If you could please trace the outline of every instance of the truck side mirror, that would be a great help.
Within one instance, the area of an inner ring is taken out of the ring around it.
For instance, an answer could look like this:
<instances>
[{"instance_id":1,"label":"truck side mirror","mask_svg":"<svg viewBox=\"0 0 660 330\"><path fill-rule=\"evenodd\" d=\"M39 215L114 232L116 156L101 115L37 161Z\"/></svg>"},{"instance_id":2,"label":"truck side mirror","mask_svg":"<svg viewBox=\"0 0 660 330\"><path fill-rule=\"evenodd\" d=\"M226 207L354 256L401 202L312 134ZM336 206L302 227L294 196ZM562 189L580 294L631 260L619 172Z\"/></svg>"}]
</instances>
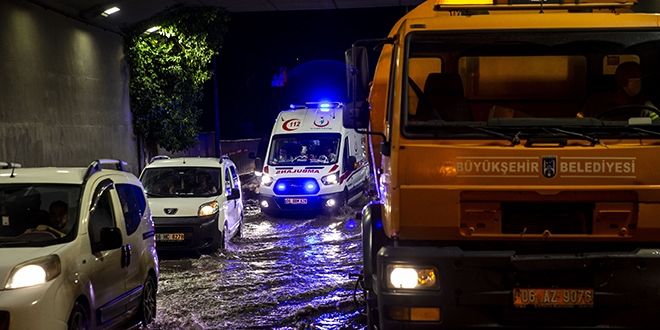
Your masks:
<instances>
[{"instance_id":1,"label":"truck side mirror","mask_svg":"<svg viewBox=\"0 0 660 330\"><path fill-rule=\"evenodd\" d=\"M370 109L369 103L366 101L359 102L353 102L349 103L344 107L342 119L344 127L351 129L364 129L368 128Z\"/></svg>"}]
</instances>

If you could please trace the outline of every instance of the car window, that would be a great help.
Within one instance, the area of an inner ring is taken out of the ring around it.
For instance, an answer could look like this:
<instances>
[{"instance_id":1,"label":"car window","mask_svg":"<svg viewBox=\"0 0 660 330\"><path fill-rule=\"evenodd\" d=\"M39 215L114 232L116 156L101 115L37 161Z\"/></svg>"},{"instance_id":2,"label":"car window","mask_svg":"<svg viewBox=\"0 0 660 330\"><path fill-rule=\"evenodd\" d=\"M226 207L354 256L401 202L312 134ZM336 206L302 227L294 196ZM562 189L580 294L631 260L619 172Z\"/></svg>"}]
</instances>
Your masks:
<instances>
[{"instance_id":1,"label":"car window","mask_svg":"<svg viewBox=\"0 0 660 330\"><path fill-rule=\"evenodd\" d=\"M116 227L115 224L112 208L111 189L96 189L102 191L102 194L98 197L98 201L92 207L90 214L89 227L88 226L90 241L92 246L99 245L101 241L100 233L102 228L112 227Z\"/></svg>"},{"instance_id":2,"label":"car window","mask_svg":"<svg viewBox=\"0 0 660 330\"><path fill-rule=\"evenodd\" d=\"M130 184L117 184L116 187L120 200L124 216L127 234L129 236L135 232L138 228L146 208L146 201L144 197L142 189L140 187Z\"/></svg>"},{"instance_id":3,"label":"car window","mask_svg":"<svg viewBox=\"0 0 660 330\"><path fill-rule=\"evenodd\" d=\"M12 242L12 246L43 246L53 244L58 244L64 241L73 239L78 217L78 206L81 190L80 185L64 184L40 184L6 184L0 185L0 242Z\"/></svg>"},{"instance_id":4,"label":"car window","mask_svg":"<svg viewBox=\"0 0 660 330\"><path fill-rule=\"evenodd\" d=\"M240 180L235 167L233 166L231 166L229 167L233 181L233 188L240 188L239 184Z\"/></svg>"},{"instance_id":5,"label":"car window","mask_svg":"<svg viewBox=\"0 0 660 330\"><path fill-rule=\"evenodd\" d=\"M224 177L225 179L225 187L226 193L227 195L231 195L231 190L234 186L232 177L230 173L229 168L226 168Z\"/></svg>"},{"instance_id":6,"label":"car window","mask_svg":"<svg viewBox=\"0 0 660 330\"><path fill-rule=\"evenodd\" d=\"M140 178L142 182L148 197L156 197L154 198L178 196L179 197L191 197L214 196L220 194L222 187L219 181L220 177L221 169L210 167L197 167L183 166L181 167L158 167L146 169Z\"/></svg>"}]
</instances>

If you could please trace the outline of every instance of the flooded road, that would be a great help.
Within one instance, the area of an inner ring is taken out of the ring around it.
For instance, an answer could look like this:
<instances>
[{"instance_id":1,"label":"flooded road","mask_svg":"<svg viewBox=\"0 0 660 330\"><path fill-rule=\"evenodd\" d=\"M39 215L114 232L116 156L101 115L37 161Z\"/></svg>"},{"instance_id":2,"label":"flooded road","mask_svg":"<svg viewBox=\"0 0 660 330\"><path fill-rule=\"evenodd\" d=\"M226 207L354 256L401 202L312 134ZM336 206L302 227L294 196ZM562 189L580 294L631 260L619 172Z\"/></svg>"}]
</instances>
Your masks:
<instances>
[{"instance_id":1,"label":"flooded road","mask_svg":"<svg viewBox=\"0 0 660 330\"><path fill-rule=\"evenodd\" d=\"M157 298L158 302L157 318L147 329L364 329L366 322L361 314L362 306L361 291L354 294L356 275L361 271L361 233L360 224L352 219L356 211L361 209L365 201L356 203L351 207L343 207L339 215L318 217L310 219L282 219L268 218L260 212L255 198L249 192L245 194L246 211L243 238L233 238L224 251L219 251L211 255L194 256L160 255L160 278Z\"/></svg>"}]
</instances>

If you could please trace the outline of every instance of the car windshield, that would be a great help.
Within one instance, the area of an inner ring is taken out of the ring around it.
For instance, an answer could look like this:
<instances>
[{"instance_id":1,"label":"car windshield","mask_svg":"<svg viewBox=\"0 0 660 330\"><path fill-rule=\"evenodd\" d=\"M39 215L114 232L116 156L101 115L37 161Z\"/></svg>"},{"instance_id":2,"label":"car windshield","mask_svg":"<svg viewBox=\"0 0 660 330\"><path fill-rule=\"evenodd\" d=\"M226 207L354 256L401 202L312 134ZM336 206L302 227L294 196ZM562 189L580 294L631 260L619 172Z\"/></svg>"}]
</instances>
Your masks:
<instances>
[{"instance_id":1,"label":"car windshield","mask_svg":"<svg viewBox=\"0 0 660 330\"><path fill-rule=\"evenodd\" d=\"M402 106L404 135L409 138L492 138L496 134L505 134L507 139L520 132L523 139L526 134L555 136L564 134L548 128L571 127L570 132L604 138L638 138L644 135L657 137L660 127L656 105L660 104L660 58L656 55L660 46L660 29L605 30L587 31L566 30L513 32L509 30L489 32L414 32L407 37ZM646 133L629 127L641 125Z\"/></svg>"},{"instance_id":2,"label":"car windshield","mask_svg":"<svg viewBox=\"0 0 660 330\"><path fill-rule=\"evenodd\" d=\"M202 197L219 195L222 190L221 180L221 169L208 167L173 167L161 168L155 167L146 169L140 178L149 197Z\"/></svg>"},{"instance_id":3,"label":"car windshield","mask_svg":"<svg viewBox=\"0 0 660 330\"><path fill-rule=\"evenodd\" d=\"M301 133L297 134L282 134L273 136L270 146L268 161L268 165L322 165L333 164L337 162L337 158L341 134L337 133Z\"/></svg>"},{"instance_id":4,"label":"car windshield","mask_svg":"<svg viewBox=\"0 0 660 330\"><path fill-rule=\"evenodd\" d=\"M30 246L43 246L62 243L74 235L78 217L79 201L81 189L80 185L32 184L2 184L0 188L0 214L2 222L0 228L0 247Z\"/></svg>"}]
</instances>

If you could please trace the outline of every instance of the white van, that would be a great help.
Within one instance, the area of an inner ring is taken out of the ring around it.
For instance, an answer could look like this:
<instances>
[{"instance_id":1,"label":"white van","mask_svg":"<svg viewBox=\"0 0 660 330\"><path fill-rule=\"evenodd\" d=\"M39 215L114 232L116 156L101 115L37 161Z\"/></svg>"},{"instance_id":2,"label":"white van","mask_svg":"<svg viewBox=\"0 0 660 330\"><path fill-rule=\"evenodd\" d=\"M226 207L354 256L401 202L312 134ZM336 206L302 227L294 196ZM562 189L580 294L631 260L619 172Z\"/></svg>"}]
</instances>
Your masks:
<instances>
[{"instance_id":1,"label":"white van","mask_svg":"<svg viewBox=\"0 0 660 330\"><path fill-rule=\"evenodd\" d=\"M0 172L0 329L16 330L33 329L108 329L129 328L140 322L145 325L153 320L156 314L156 298L159 270L154 238L154 228L149 207L140 180L125 169L126 163L116 160L96 160L87 167L74 168L68 167L17 168L6 162Z\"/></svg>"},{"instance_id":2,"label":"white van","mask_svg":"<svg viewBox=\"0 0 660 330\"><path fill-rule=\"evenodd\" d=\"M235 164L226 156L219 158L202 158L188 157L172 158L165 156L156 156L142 171L140 178L145 188L155 224L157 250L162 251L172 250L181 251L198 251L202 253L211 253L218 249L224 249L227 242L233 237L242 235L243 215L243 205L240 179Z\"/></svg>"},{"instance_id":3,"label":"white van","mask_svg":"<svg viewBox=\"0 0 660 330\"><path fill-rule=\"evenodd\" d=\"M333 213L342 206L356 201L368 186L369 174L368 160L366 156L366 136L342 125L344 105L338 102L310 102L300 106L291 105L292 109L280 112L273 127L263 167L259 192L259 201L262 212L272 216L303 211Z\"/></svg>"}]
</instances>

